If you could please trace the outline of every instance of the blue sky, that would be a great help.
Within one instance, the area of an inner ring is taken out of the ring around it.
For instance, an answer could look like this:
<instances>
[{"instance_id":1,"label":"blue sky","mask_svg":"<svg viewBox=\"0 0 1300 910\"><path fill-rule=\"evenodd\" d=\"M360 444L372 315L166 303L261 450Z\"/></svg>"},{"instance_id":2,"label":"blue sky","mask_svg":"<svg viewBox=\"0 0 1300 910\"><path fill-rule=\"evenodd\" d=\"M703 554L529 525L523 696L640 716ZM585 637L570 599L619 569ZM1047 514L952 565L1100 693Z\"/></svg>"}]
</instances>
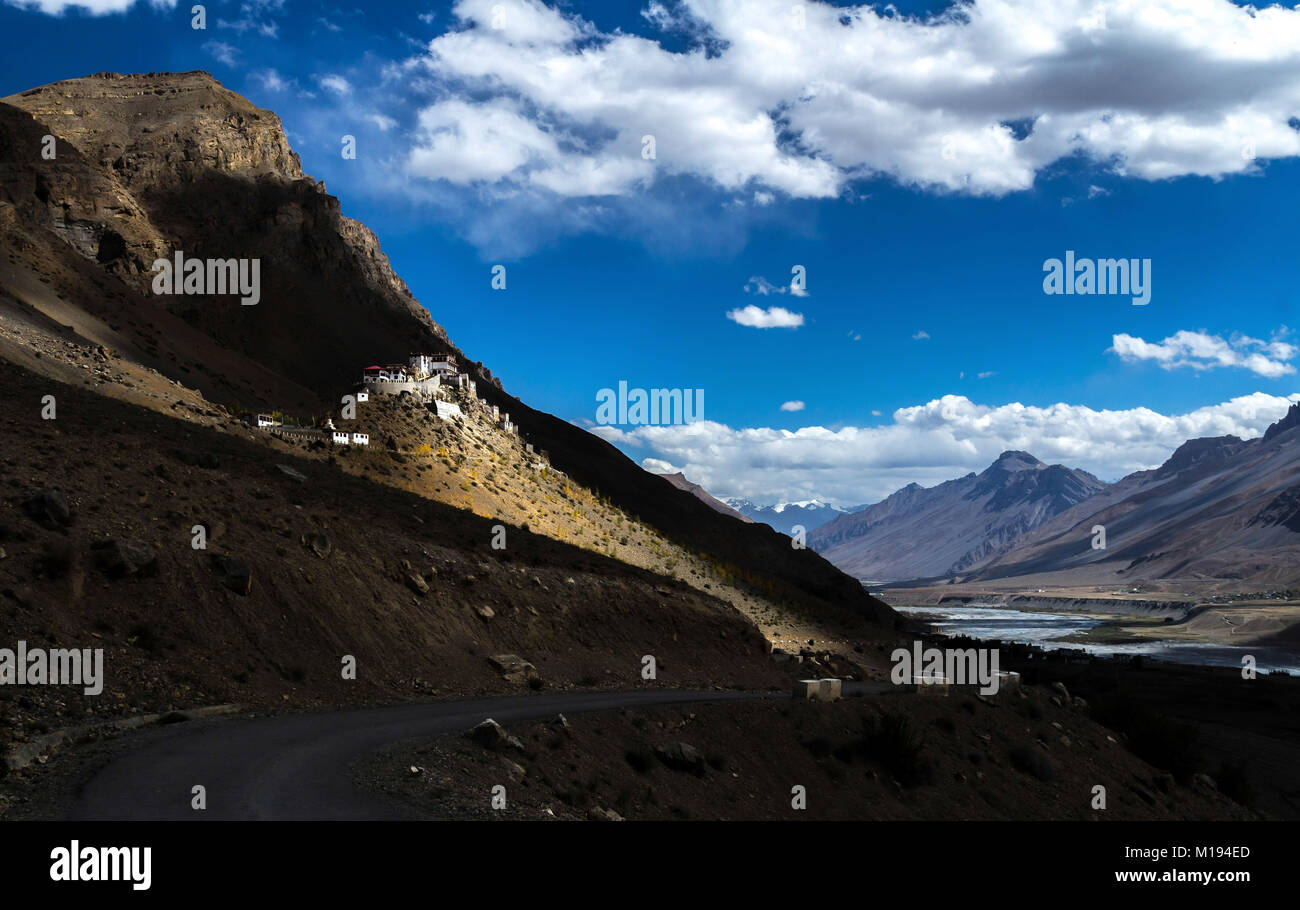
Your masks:
<instances>
[{"instance_id":1,"label":"blue sky","mask_svg":"<svg viewBox=\"0 0 1300 910\"><path fill-rule=\"evenodd\" d=\"M278 113L305 168L376 232L397 271L461 347L486 363L526 402L587 426L603 386L703 388L705 422L687 427L594 427L648 469L681 469L717 494L769 501L821 498L844 504L872 501L913 480L926 485L982 467L1008 447L1114 478L1161 461L1188 436L1260 433L1296 396L1294 202L1300 192L1300 11L1278 6L1254 12L1217 0L1186 9L1154 0L1138 15L1112 3L1003 0L924 22L925 4L868 7L718 0L549 5L533 0L323 5L291 2L206 3L207 29L192 29L190 6L94 0L98 15L47 0L0 6L9 52L0 64L0 95L97 71L207 70L229 88ZM1151 304L1133 307L1128 296L1045 296L1042 263L1069 250L1085 257L1151 260ZM749 306L798 314L798 326L759 328L727 316ZM792 267L805 267L806 294L790 293ZM490 288L494 264L506 265L507 289ZM341 136L357 137L356 160L341 157ZM643 134L656 136L656 160L641 157Z\"/></svg>"}]
</instances>

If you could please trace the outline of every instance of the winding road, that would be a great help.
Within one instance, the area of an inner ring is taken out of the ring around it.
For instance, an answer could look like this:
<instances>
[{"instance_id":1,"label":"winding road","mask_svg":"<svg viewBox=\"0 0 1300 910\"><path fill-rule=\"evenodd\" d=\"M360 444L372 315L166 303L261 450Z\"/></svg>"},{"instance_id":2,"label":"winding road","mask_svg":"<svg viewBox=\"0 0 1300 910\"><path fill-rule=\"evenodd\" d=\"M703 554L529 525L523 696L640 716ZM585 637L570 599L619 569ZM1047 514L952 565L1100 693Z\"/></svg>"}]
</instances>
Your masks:
<instances>
[{"instance_id":1,"label":"winding road","mask_svg":"<svg viewBox=\"0 0 1300 910\"><path fill-rule=\"evenodd\" d=\"M381 749L403 741L464 731L490 716L504 725L556 715L630 707L770 697L759 693L671 690L631 691L529 695L255 717L232 717L193 721L129 736L115 756L83 784L67 812L69 820L391 819L408 817L408 813L379 794L360 789L351 779L351 765ZM197 783L206 787L207 811L191 809L192 789Z\"/></svg>"}]
</instances>

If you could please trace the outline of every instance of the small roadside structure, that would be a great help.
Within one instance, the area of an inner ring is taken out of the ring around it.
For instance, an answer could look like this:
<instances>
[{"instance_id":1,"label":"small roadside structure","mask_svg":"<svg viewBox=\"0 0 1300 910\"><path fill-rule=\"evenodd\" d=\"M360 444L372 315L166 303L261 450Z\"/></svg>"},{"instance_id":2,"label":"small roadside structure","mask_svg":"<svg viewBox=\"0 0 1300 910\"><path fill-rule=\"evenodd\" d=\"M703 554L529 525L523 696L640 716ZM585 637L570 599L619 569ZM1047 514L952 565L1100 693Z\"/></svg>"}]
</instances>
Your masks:
<instances>
[{"instance_id":1,"label":"small roadside structure","mask_svg":"<svg viewBox=\"0 0 1300 910\"><path fill-rule=\"evenodd\" d=\"M804 700L829 702L839 700L842 694L842 681L837 678L826 678L824 679L804 679L795 681L793 689L793 697Z\"/></svg>"},{"instance_id":2,"label":"small roadside structure","mask_svg":"<svg viewBox=\"0 0 1300 910\"><path fill-rule=\"evenodd\" d=\"M341 445L346 445L350 443L349 434L345 431L338 431L336 430L332 432L332 439L333 443Z\"/></svg>"},{"instance_id":3,"label":"small roadside structure","mask_svg":"<svg viewBox=\"0 0 1300 910\"><path fill-rule=\"evenodd\" d=\"M913 679L917 694L923 696L946 697L949 693L950 681L945 675L933 675L917 676Z\"/></svg>"},{"instance_id":4,"label":"small roadside structure","mask_svg":"<svg viewBox=\"0 0 1300 910\"><path fill-rule=\"evenodd\" d=\"M351 444L358 445L369 445L369 438L368 434L355 432L351 434Z\"/></svg>"}]
</instances>

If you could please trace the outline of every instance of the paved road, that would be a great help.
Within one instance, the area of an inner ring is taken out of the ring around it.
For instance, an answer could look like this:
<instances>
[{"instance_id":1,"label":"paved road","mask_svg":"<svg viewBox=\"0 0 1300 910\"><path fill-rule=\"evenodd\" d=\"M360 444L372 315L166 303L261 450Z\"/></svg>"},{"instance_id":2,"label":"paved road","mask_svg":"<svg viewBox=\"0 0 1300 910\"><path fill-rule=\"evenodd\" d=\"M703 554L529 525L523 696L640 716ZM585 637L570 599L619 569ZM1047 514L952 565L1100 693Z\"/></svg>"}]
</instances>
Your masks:
<instances>
[{"instance_id":1,"label":"paved road","mask_svg":"<svg viewBox=\"0 0 1300 910\"><path fill-rule=\"evenodd\" d=\"M356 787L350 779L349 766L384 747L406 740L463 731L490 716L504 725L565 713L688 702L735 700L762 697L758 694L714 691L643 690L639 691L530 695L250 718L226 718L190 722L140 735L138 745L130 743L83 786L67 815L73 819L376 819L404 817L402 809ZM207 810L199 813L191 808L191 788L198 783L207 788Z\"/></svg>"}]
</instances>

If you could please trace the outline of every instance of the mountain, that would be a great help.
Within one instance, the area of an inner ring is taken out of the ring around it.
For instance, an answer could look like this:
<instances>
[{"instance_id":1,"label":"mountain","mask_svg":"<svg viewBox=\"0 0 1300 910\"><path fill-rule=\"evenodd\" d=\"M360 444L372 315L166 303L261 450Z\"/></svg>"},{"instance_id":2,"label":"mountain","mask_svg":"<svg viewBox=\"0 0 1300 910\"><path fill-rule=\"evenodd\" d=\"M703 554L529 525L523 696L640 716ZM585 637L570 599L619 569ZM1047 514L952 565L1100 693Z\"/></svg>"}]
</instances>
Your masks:
<instances>
[{"instance_id":1,"label":"mountain","mask_svg":"<svg viewBox=\"0 0 1300 910\"><path fill-rule=\"evenodd\" d=\"M703 487L687 480L682 472L658 474L676 488L690 493L716 511L747 523L753 523L750 518L708 493Z\"/></svg>"},{"instance_id":2,"label":"mountain","mask_svg":"<svg viewBox=\"0 0 1300 910\"><path fill-rule=\"evenodd\" d=\"M99 75L56 83L3 99L0 105L0 193L8 202L0 230L10 255L0 266L0 282L17 292L55 290L64 304L26 301L60 319L92 326L99 340L200 391L212 401L307 412L333 405L365 364L403 360L410 351L450 352L448 336L390 267L373 232L346 216L322 184L304 174L276 116L222 87L205 72L177 74ZM152 263L178 250L191 257L259 257L261 301L252 307L220 295L154 295ZM56 137L53 160L40 157L46 134Z\"/></svg>"},{"instance_id":3,"label":"mountain","mask_svg":"<svg viewBox=\"0 0 1300 910\"><path fill-rule=\"evenodd\" d=\"M728 505L751 520L765 524L784 534L791 535L795 526L801 526L808 532L854 509L844 510L815 499L806 501L759 506L748 500L734 499L727 501Z\"/></svg>"},{"instance_id":4,"label":"mountain","mask_svg":"<svg viewBox=\"0 0 1300 910\"><path fill-rule=\"evenodd\" d=\"M1009 550L1026 533L1105 490L1107 486L1087 472L1043 463L1026 452L1006 451L981 474L972 473L927 489L913 483L880 502L851 514L841 515L809 534L808 544L838 566L861 580L879 583L948 576L964 573Z\"/></svg>"},{"instance_id":5,"label":"mountain","mask_svg":"<svg viewBox=\"0 0 1300 910\"><path fill-rule=\"evenodd\" d=\"M1246 441L1233 436L1193 439L1181 445L1160 468L1130 474L1091 499L1065 511L1029 534L1013 549L979 567L967 580L982 580L1049 573L1062 583L1138 583L1156 579L1182 579L1199 582L1228 580L1253 590L1300 585L1300 407L1297 403L1261 437ZM1106 549L1093 549L1094 526L1105 528Z\"/></svg>"},{"instance_id":6,"label":"mountain","mask_svg":"<svg viewBox=\"0 0 1300 910\"><path fill-rule=\"evenodd\" d=\"M224 415L253 408L316 417L334 412L367 364L403 361L411 351L452 354L477 382L477 396L509 414L525 440L549 456L549 465L590 496L678 547L742 579L775 603L786 601L814 615L839 616L892 626L894 613L819 556L758 525L733 522L689 492L672 490L604 441L569 422L531 408L508 393L487 367L458 348L391 267L372 231L346 216L324 185L303 172L276 116L226 89L205 72L126 75L104 73L36 88L0 100L0 356L30 372L60 381L89 384L105 395L164 412L225 425ZM189 257L259 260L261 301L248 307L229 294L153 294L153 262L180 252ZM402 463L371 474L374 482L423 484L428 493L464 509L483 486L477 476L428 482L429 475ZM544 527L539 514L555 517L549 503L501 494L497 502L534 517L521 525ZM53 159L44 156L47 135L55 138ZM613 548L586 537L579 544Z\"/></svg>"}]
</instances>

